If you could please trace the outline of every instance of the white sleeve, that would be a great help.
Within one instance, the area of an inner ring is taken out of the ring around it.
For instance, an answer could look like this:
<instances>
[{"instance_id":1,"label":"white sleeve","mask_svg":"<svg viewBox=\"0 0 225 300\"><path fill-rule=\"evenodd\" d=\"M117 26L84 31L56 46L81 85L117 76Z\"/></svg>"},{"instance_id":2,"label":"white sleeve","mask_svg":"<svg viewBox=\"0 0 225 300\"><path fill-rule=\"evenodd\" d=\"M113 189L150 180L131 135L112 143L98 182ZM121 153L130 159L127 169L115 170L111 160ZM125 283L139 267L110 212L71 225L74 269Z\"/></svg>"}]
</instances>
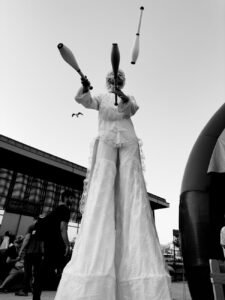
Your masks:
<instances>
[{"instance_id":1,"label":"white sleeve","mask_svg":"<svg viewBox=\"0 0 225 300\"><path fill-rule=\"evenodd\" d=\"M78 91L75 97L76 102L83 105L84 107L92 109L99 110L100 100L101 102L101 100L99 96L94 96L93 98L90 92L90 91L83 93L83 87L81 87Z\"/></svg>"},{"instance_id":2,"label":"white sleeve","mask_svg":"<svg viewBox=\"0 0 225 300\"><path fill-rule=\"evenodd\" d=\"M123 103L123 102L121 99L118 105L118 112L123 113L126 117L130 117L134 115L139 108L139 107L136 102L134 97L132 96L128 96L129 100L127 103Z\"/></svg>"}]
</instances>

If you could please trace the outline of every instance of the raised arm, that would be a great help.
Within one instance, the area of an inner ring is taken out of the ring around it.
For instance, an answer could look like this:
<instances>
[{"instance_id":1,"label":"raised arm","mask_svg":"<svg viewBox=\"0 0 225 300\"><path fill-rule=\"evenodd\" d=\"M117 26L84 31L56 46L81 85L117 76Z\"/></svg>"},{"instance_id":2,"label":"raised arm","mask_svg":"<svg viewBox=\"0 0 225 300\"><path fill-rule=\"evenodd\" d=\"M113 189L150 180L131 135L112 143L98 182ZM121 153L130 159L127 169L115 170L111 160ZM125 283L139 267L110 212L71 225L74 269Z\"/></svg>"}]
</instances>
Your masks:
<instances>
[{"instance_id":1,"label":"raised arm","mask_svg":"<svg viewBox=\"0 0 225 300\"><path fill-rule=\"evenodd\" d=\"M97 97L92 97L92 96L89 90L88 91L84 91L82 86L78 91L75 97L76 102L83 105L83 106L87 108L92 109L98 110L99 108L100 99Z\"/></svg>"}]
</instances>

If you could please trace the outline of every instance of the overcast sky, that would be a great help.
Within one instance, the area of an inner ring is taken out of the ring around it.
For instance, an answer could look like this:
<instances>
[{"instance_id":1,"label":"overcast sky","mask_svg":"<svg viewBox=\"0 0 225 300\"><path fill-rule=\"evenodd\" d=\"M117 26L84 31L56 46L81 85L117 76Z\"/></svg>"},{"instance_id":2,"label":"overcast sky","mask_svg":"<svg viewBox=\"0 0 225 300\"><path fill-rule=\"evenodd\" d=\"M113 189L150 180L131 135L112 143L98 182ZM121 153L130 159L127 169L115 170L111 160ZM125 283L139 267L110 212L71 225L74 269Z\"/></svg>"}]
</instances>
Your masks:
<instances>
[{"instance_id":1,"label":"overcast sky","mask_svg":"<svg viewBox=\"0 0 225 300\"><path fill-rule=\"evenodd\" d=\"M105 91L105 75L111 68L111 53L112 43L118 43L120 54L120 66L126 73L127 83L124 91L135 96L140 109L133 119L137 134L142 139L146 170L145 175L148 191L166 199L170 204L170 208L156 211L156 224L161 244L172 240L172 230L178 228L178 217L180 189L185 166L192 147L205 124L224 102L225 96L225 0L149 0L143 1L127 0L0 0L0 34L1 38L0 59L0 99L1 103L0 116L0 133L19 141L86 167L88 166L90 143L97 134L97 112L85 109L74 101L74 96L80 85L79 75L62 60L57 48L57 43L62 42L73 51L83 72L87 75L93 86L93 95ZM142 4L144 8L140 39L140 53L136 65L130 65L132 47L135 39L140 11ZM80 111L85 115L78 119L70 117L72 113Z\"/></svg>"}]
</instances>

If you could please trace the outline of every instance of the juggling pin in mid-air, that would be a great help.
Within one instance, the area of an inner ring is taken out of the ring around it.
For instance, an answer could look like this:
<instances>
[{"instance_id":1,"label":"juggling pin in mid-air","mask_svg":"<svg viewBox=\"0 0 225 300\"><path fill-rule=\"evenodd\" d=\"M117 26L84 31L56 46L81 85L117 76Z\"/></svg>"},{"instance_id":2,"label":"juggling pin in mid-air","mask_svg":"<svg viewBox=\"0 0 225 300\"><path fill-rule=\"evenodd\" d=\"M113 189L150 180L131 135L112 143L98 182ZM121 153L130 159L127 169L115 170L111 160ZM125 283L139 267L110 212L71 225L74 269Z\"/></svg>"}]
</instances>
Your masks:
<instances>
[{"instance_id":1,"label":"juggling pin in mid-air","mask_svg":"<svg viewBox=\"0 0 225 300\"><path fill-rule=\"evenodd\" d=\"M140 10L141 10L139 20L138 29L136 35L136 37L132 51L131 60L131 64L135 64L137 60L139 54L140 44L140 31L142 18L144 7L142 6L141 5Z\"/></svg>"},{"instance_id":2,"label":"juggling pin in mid-air","mask_svg":"<svg viewBox=\"0 0 225 300\"><path fill-rule=\"evenodd\" d=\"M81 78L86 79L86 77L82 72L76 60L76 59L71 50L62 43L59 43L58 46L57 46L62 57L72 68L78 72L81 77ZM93 87L91 86L88 88L92 89Z\"/></svg>"},{"instance_id":3,"label":"juggling pin in mid-air","mask_svg":"<svg viewBox=\"0 0 225 300\"><path fill-rule=\"evenodd\" d=\"M113 43L112 45L111 58L112 67L114 75L114 84L115 90L117 87L117 79L119 66L120 60L120 54L119 50L118 45L117 43ZM117 95L115 92L115 103L116 107L118 105L117 100Z\"/></svg>"}]
</instances>

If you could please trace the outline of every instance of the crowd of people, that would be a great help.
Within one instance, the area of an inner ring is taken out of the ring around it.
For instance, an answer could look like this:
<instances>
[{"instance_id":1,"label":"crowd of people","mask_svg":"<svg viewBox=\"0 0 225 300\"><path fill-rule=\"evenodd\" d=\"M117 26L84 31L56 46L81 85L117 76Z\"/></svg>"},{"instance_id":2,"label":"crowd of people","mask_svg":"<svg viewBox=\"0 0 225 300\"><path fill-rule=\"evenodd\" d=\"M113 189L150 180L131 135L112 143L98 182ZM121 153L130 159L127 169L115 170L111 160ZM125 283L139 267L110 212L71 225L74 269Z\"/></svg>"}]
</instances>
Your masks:
<instances>
[{"instance_id":1,"label":"crowd of people","mask_svg":"<svg viewBox=\"0 0 225 300\"><path fill-rule=\"evenodd\" d=\"M20 235L14 237L8 230L4 235L0 244L0 293L15 292L15 296L28 296L31 292L34 300L41 300L41 293L43 289L56 289L60 279L64 267L70 258L71 253L71 249L67 231L70 218L70 208L74 194L66 190L62 195L60 204L50 213L46 217L41 216L35 217L32 224L28 226L27 230L24 236Z\"/></svg>"}]
</instances>

